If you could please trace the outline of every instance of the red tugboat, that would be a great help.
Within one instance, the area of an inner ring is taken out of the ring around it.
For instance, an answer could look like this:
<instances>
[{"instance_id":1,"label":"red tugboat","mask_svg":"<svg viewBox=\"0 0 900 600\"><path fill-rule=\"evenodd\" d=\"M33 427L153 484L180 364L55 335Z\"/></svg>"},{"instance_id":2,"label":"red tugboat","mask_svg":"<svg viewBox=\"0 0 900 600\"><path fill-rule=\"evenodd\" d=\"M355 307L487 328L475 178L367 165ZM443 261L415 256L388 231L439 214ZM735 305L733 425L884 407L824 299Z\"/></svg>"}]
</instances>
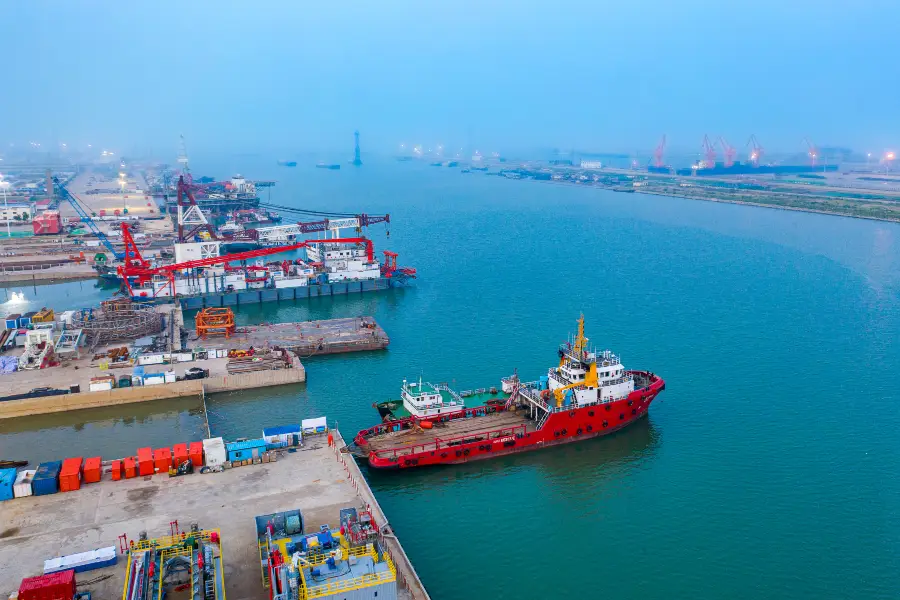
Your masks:
<instances>
[{"instance_id":1,"label":"red tugboat","mask_svg":"<svg viewBox=\"0 0 900 600\"><path fill-rule=\"evenodd\" d=\"M359 432L354 440L354 454L366 458L372 468L390 469L461 463L584 440L618 431L646 415L651 403L665 387L664 380L652 372L625 370L618 356L609 351L598 352L588 345L582 316L578 321L578 334L559 348L559 363L537 382L523 383L516 375L502 380L500 390L493 388L457 393L446 385L403 381L400 400L375 405L383 417L383 423Z\"/></svg>"}]
</instances>

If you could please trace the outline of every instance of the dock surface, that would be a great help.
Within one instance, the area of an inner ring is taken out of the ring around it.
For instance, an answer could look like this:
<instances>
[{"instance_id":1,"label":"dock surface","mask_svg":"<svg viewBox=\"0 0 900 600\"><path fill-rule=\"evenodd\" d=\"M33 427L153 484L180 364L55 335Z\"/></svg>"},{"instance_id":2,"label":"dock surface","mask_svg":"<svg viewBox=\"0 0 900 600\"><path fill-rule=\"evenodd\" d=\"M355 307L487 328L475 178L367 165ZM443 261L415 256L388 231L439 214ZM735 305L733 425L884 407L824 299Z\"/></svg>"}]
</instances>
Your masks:
<instances>
[{"instance_id":1,"label":"dock surface","mask_svg":"<svg viewBox=\"0 0 900 600\"><path fill-rule=\"evenodd\" d=\"M255 348L270 348L276 346L290 350L302 358L337 353L385 349L389 343L389 336L372 317L355 317L315 321L287 323L266 324L238 327L236 333L227 339L223 337L212 337L192 340L191 345L212 348L245 349L251 346Z\"/></svg>"},{"instance_id":2,"label":"dock surface","mask_svg":"<svg viewBox=\"0 0 900 600\"><path fill-rule=\"evenodd\" d=\"M318 529L319 524L339 525L339 510L350 506L362 509L375 498L356 468L353 477L337 452L322 435L306 438L304 447L295 453L283 453L277 462L232 468L221 473L170 478L164 475L111 482L107 473L99 484L85 484L77 491L0 502L0 598L17 589L22 578L40 574L45 559L118 544L117 537L124 533L132 540L145 530L151 538L169 534L169 523L177 519L183 531L195 522L202 528L219 528L222 536L226 593L228 598L266 600L269 592L262 587L254 516L300 508L307 532ZM393 533L384 537L397 565L399 598L428 600L426 594ZM93 580L106 574L112 577L86 587L95 598L120 599L125 578L125 563L121 556L117 565L78 575L77 580ZM378 526L387 522L379 507L375 514Z\"/></svg>"}]
</instances>

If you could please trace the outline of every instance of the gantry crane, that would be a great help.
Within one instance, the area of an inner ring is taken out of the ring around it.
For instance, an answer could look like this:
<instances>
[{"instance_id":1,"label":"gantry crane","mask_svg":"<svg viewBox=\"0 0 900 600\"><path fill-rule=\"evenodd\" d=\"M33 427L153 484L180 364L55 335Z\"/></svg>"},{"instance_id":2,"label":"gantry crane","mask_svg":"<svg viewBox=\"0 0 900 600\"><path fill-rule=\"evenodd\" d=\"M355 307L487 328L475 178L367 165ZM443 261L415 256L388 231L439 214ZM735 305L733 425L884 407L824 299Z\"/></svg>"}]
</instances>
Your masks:
<instances>
[{"instance_id":1,"label":"gantry crane","mask_svg":"<svg viewBox=\"0 0 900 600\"><path fill-rule=\"evenodd\" d=\"M653 154L654 160L654 166L661 169L664 165L664 160L663 158L666 145L666 136L664 133L659 143L655 149Z\"/></svg>"},{"instance_id":2,"label":"gantry crane","mask_svg":"<svg viewBox=\"0 0 900 600\"><path fill-rule=\"evenodd\" d=\"M718 141L723 150L724 156L724 167L730 167L734 165L734 159L737 153L736 149L729 144L724 138L723 136L719 136Z\"/></svg>"},{"instance_id":3,"label":"gantry crane","mask_svg":"<svg viewBox=\"0 0 900 600\"><path fill-rule=\"evenodd\" d=\"M764 149L758 141L754 133L749 137L747 144L750 148L749 159L753 166L758 167L761 159L764 153Z\"/></svg>"},{"instance_id":4,"label":"gantry crane","mask_svg":"<svg viewBox=\"0 0 900 600\"><path fill-rule=\"evenodd\" d=\"M704 135L701 146L704 152L705 159L707 168L711 168L715 167L716 159L716 152L714 146L710 141L707 135Z\"/></svg>"},{"instance_id":5,"label":"gantry crane","mask_svg":"<svg viewBox=\"0 0 900 600\"><path fill-rule=\"evenodd\" d=\"M121 260L125 258L125 253L116 250L107 236L94 221L86 208L81 203L79 199L73 194L61 183L57 177L53 177L52 182L56 189L59 198L69 203L73 208L80 218L82 222L86 224L91 231L116 259Z\"/></svg>"},{"instance_id":6,"label":"gantry crane","mask_svg":"<svg viewBox=\"0 0 900 600\"><path fill-rule=\"evenodd\" d=\"M818 160L818 150L814 144L807 138L804 138L804 142L808 145L808 154L810 161L811 166L816 167Z\"/></svg>"}]
</instances>

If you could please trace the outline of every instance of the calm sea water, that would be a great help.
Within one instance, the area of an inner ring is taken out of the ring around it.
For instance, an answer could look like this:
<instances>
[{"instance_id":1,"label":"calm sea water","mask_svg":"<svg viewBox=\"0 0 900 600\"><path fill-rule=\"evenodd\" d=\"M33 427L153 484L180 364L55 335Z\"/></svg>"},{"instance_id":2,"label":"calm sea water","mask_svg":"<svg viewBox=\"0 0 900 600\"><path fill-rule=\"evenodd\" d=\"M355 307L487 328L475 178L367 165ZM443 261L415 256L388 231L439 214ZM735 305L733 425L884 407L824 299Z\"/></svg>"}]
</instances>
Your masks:
<instances>
[{"instance_id":1,"label":"calm sea water","mask_svg":"<svg viewBox=\"0 0 900 600\"><path fill-rule=\"evenodd\" d=\"M900 225L510 180L417 164L385 162L334 172L303 166L279 170L270 159L243 156L194 166L196 173L223 176L238 170L251 177L279 179L271 200L308 208L391 213L390 239L379 225L372 232L378 250L389 247L421 274L414 287L379 294L241 307L239 323L374 315L393 339L387 352L309 359L307 385L210 397L210 424L215 435L256 435L263 426L324 414L347 435L376 421L372 403L395 396L404 376L452 382L459 388L493 385L517 368L524 377L536 377L556 361L555 346L569 334L583 311L592 342L619 352L628 368L650 369L666 377L667 387L645 421L607 439L485 462L408 473L369 473L369 481L435 599L551 597L574 594L615 598L895 598L900 590L900 433L896 373L900 358ZM197 406L177 402L0 422L0 456L41 460L78 451L116 456L133 452L135 445L171 443L200 436L205 425ZM16 290L26 295L27 306L87 303L107 294L89 282Z\"/></svg>"}]
</instances>

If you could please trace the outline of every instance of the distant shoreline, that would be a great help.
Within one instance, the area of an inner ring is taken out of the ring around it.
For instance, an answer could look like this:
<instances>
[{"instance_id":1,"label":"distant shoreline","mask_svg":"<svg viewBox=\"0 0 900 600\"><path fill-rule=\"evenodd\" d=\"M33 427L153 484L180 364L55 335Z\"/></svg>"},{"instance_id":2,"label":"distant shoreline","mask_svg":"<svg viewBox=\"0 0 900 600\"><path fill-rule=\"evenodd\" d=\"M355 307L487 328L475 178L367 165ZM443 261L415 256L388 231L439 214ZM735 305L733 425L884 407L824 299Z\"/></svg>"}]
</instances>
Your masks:
<instances>
[{"instance_id":1,"label":"distant shoreline","mask_svg":"<svg viewBox=\"0 0 900 600\"><path fill-rule=\"evenodd\" d=\"M783 210L852 218L895 223L900 223L900 218L880 217L876 216L803 207L799 207L773 203L756 202L744 200L699 196L673 193L668 191L658 191L650 189L635 188L633 194L644 194L718 203L725 203ZM618 193L628 193L626 192L618 192L611 188L580 184L576 182L547 180L532 180L541 183L577 187L586 187ZM519 181L526 181L525 177ZM846 200L852 202L858 202L854 200Z\"/></svg>"}]
</instances>

